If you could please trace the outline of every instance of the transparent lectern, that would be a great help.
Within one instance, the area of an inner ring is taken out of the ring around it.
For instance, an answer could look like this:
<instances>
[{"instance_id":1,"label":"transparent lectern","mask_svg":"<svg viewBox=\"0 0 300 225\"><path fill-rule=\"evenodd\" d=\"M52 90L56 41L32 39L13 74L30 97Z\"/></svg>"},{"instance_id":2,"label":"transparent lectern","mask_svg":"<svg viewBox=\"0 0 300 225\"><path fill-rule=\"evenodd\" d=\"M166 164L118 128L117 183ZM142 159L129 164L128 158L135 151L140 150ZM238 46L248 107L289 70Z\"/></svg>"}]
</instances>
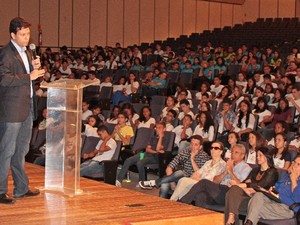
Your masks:
<instances>
[{"instance_id":1,"label":"transparent lectern","mask_svg":"<svg viewBox=\"0 0 300 225\"><path fill-rule=\"evenodd\" d=\"M80 188L80 169L81 147L81 125L83 88L92 85L97 85L94 81L77 80L60 80L49 83L44 83L40 86L43 88L47 88L47 101L46 146L45 183L45 190L58 191L71 196L81 194L82 190Z\"/></svg>"}]
</instances>

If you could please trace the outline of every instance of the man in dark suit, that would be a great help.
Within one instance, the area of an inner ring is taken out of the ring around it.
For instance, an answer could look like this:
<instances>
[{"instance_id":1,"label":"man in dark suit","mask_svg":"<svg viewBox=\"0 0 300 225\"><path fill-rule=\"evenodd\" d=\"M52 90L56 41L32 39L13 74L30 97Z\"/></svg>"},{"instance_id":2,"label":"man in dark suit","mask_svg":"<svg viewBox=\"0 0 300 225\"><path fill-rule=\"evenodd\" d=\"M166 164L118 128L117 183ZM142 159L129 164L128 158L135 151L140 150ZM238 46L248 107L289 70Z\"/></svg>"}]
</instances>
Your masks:
<instances>
[{"instance_id":1,"label":"man in dark suit","mask_svg":"<svg viewBox=\"0 0 300 225\"><path fill-rule=\"evenodd\" d=\"M31 191L28 187L28 179L24 168L25 156L29 150L29 144L31 136L32 122L36 114L34 104L35 93L33 89L34 85L33 81L44 74L44 70L39 70L40 66L40 59L34 60L26 48L29 42L30 36L30 24L22 18L18 17L11 20L9 30L11 39L9 43L1 49L0 54L0 203L11 204L16 201L7 195L8 189L8 176L9 168L11 168L12 174L14 181L14 187L13 194L15 198L39 195L39 190Z\"/></svg>"}]
</instances>

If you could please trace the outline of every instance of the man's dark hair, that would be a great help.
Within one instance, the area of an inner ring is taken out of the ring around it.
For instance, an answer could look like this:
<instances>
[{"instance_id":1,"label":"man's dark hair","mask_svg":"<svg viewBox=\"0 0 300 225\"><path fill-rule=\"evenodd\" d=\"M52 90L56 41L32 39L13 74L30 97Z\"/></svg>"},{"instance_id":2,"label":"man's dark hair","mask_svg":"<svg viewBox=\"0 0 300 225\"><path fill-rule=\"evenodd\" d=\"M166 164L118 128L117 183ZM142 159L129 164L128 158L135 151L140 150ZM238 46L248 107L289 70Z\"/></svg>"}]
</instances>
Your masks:
<instances>
[{"instance_id":1,"label":"man's dark hair","mask_svg":"<svg viewBox=\"0 0 300 225\"><path fill-rule=\"evenodd\" d=\"M193 135L190 139L190 140L195 139L195 140L199 140L201 146L203 143L203 138L199 135Z\"/></svg>"},{"instance_id":2,"label":"man's dark hair","mask_svg":"<svg viewBox=\"0 0 300 225\"><path fill-rule=\"evenodd\" d=\"M181 104L190 105L189 101L186 99L182 99L180 102L180 106Z\"/></svg>"},{"instance_id":3,"label":"man's dark hair","mask_svg":"<svg viewBox=\"0 0 300 225\"><path fill-rule=\"evenodd\" d=\"M97 132L103 131L107 131L105 132L109 133L108 128L104 125L100 125L97 130Z\"/></svg>"},{"instance_id":4,"label":"man's dark hair","mask_svg":"<svg viewBox=\"0 0 300 225\"><path fill-rule=\"evenodd\" d=\"M226 103L230 105L232 105L232 100L228 98L224 98L224 100L222 102L223 104Z\"/></svg>"},{"instance_id":5,"label":"man's dark hair","mask_svg":"<svg viewBox=\"0 0 300 225\"><path fill-rule=\"evenodd\" d=\"M9 33L13 33L15 34L20 30L23 28L28 28L32 25L28 22L24 20L26 19L19 17L17 17L13 19L10 22L9 29Z\"/></svg>"},{"instance_id":6,"label":"man's dark hair","mask_svg":"<svg viewBox=\"0 0 300 225\"><path fill-rule=\"evenodd\" d=\"M170 110L167 111L173 114L172 115L174 116L175 119L177 115L177 113L174 109L170 109Z\"/></svg>"},{"instance_id":7,"label":"man's dark hair","mask_svg":"<svg viewBox=\"0 0 300 225\"><path fill-rule=\"evenodd\" d=\"M262 77L265 79L271 80L271 75L270 74L266 74Z\"/></svg>"}]
</instances>

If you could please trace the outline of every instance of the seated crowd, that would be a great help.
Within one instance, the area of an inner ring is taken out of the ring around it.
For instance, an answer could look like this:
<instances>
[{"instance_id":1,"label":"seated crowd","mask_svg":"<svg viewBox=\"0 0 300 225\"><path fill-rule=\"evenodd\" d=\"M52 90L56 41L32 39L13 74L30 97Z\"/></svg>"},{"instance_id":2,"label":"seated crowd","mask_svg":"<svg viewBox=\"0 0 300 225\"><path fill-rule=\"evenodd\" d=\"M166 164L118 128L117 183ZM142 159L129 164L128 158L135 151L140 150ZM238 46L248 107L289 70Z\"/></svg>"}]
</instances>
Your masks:
<instances>
[{"instance_id":1,"label":"seated crowd","mask_svg":"<svg viewBox=\"0 0 300 225\"><path fill-rule=\"evenodd\" d=\"M288 206L300 201L300 155L300 127L299 123L300 103L300 62L297 49L293 48L293 52L287 58L281 58L279 52L273 48L261 49L254 47L250 50L245 44L235 51L231 47L193 46L186 42L184 54L176 54L169 45L164 50L158 43L154 51L150 48L141 53L138 45L124 49L117 43L115 48L108 47L104 48L97 46L72 52L63 47L59 53L53 53L48 48L41 56L44 68L47 72L40 82L50 82L61 79L83 79L94 80L100 91L104 87L112 87L113 91L110 110L103 110L101 102L84 100L82 105L83 135L99 137L99 143L91 152L83 155L83 162L81 166L81 175L88 177L103 171L102 161L111 159L116 149L116 141L122 142L121 158L122 168L116 179L116 186L122 186L122 182L131 166L136 165L139 175L139 186L144 189L160 188L161 197L209 209L212 205L223 207L226 224L239 224L239 212L246 212L246 224L257 224L260 218L269 219L292 218L299 209L299 205L292 210ZM146 181L145 168L149 165L159 163L159 157L166 153L170 140L173 147L171 151L172 159L166 166L165 175L155 180ZM145 148L143 154L128 151L134 143L135 137L141 128L153 129L151 139L145 140ZM270 199L260 192L260 188L279 192L280 203ZM45 129L54 121L45 123L47 111L45 108L36 126L40 129ZM36 94L42 97L48 94L36 84ZM228 76L228 70L232 65L239 69L236 74ZM167 138L166 132L174 132L174 141ZM187 83L182 82L187 75L192 73L192 79ZM108 125L114 125L112 131L108 130ZM162 103L156 100L158 96L162 97ZM278 175L283 171L287 172L282 176ZM175 73L181 78L174 78Z\"/></svg>"}]
</instances>

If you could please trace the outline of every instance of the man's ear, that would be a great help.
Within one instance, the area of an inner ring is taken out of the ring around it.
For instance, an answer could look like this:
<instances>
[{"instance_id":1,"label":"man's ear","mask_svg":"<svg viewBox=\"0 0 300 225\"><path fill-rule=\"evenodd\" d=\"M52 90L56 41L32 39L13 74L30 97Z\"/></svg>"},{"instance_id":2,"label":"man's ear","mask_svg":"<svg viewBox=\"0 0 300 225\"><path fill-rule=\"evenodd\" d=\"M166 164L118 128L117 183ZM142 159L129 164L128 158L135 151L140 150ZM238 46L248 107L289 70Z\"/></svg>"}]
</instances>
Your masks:
<instances>
[{"instance_id":1,"label":"man's ear","mask_svg":"<svg viewBox=\"0 0 300 225\"><path fill-rule=\"evenodd\" d=\"M10 34L12 39L15 40L16 35L12 32Z\"/></svg>"}]
</instances>

